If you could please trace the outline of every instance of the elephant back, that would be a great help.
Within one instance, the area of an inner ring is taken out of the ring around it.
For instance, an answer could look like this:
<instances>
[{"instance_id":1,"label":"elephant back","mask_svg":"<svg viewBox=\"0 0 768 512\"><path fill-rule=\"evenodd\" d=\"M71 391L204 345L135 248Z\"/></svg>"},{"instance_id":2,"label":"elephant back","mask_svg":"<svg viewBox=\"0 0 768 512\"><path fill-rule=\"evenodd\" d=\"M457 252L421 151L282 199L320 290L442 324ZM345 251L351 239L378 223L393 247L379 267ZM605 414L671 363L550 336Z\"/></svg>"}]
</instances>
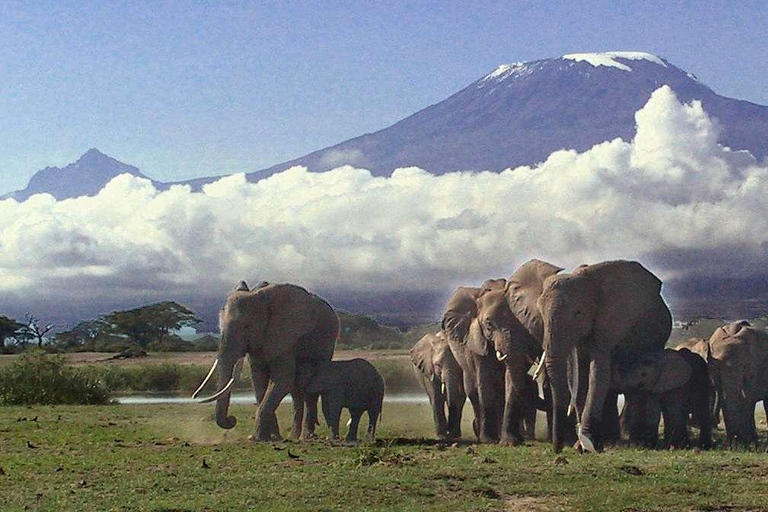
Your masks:
<instances>
[{"instance_id":1,"label":"elephant back","mask_svg":"<svg viewBox=\"0 0 768 512\"><path fill-rule=\"evenodd\" d=\"M540 343L543 338L543 322L537 306L537 300L542 293L544 280L564 269L537 259L533 259L527 262L517 269L507 282L506 293L506 298L510 309L518 320L535 340Z\"/></svg>"},{"instance_id":2,"label":"elephant back","mask_svg":"<svg viewBox=\"0 0 768 512\"><path fill-rule=\"evenodd\" d=\"M571 276L588 279L595 286L599 307L595 325L599 326L600 336L606 339L621 340L629 338L649 338L640 340L648 349L663 348L671 331L671 315L660 294L662 281L636 261L616 260L578 267Z\"/></svg>"}]
</instances>

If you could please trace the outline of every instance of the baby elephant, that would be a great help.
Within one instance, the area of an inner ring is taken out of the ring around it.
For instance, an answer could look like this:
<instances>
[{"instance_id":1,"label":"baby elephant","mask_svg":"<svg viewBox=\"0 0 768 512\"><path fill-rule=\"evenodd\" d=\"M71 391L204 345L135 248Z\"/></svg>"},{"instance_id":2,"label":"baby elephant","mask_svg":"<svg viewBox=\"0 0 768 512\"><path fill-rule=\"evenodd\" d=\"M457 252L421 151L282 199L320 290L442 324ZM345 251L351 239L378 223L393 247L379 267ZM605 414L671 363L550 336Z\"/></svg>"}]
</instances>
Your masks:
<instances>
[{"instance_id":1,"label":"baby elephant","mask_svg":"<svg viewBox=\"0 0 768 512\"><path fill-rule=\"evenodd\" d=\"M711 446L711 417L709 413L710 383L707 365L703 358L687 349L675 350L666 349L664 351L643 356L630 367L618 368L613 377L613 384L625 394L625 407L623 416L631 425L625 425L630 432L630 440L634 431L648 431L644 436L652 441L658 433L659 411L664 419L664 444L669 447L682 447L688 443L689 414L693 414L699 421L699 447L706 449Z\"/></svg>"},{"instance_id":2,"label":"baby elephant","mask_svg":"<svg viewBox=\"0 0 768 512\"><path fill-rule=\"evenodd\" d=\"M339 425L342 408L346 408L350 411L351 421L346 439L347 442L355 442L357 438L357 432L360 420L364 412L368 412L369 423L368 428L368 435L369 441L375 439L376 424L381 413L385 386L383 378L373 365L364 359L359 358L346 361L333 361L325 366L312 380L307 388L307 395L319 395L322 399L322 408L324 416L334 439L339 439Z\"/></svg>"}]
</instances>

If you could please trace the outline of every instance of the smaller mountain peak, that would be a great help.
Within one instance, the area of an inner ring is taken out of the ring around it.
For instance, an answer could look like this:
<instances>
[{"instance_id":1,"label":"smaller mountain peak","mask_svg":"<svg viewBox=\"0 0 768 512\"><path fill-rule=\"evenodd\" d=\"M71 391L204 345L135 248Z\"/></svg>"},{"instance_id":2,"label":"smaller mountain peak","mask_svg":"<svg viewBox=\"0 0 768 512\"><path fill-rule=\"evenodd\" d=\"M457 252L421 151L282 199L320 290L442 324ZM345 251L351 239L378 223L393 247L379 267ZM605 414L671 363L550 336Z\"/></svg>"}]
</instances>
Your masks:
<instances>
[{"instance_id":1,"label":"smaller mountain peak","mask_svg":"<svg viewBox=\"0 0 768 512\"><path fill-rule=\"evenodd\" d=\"M112 158L103 153L99 150L95 148L90 148L78 159L77 163L85 161L93 161L107 159Z\"/></svg>"},{"instance_id":2,"label":"smaller mountain peak","mask_svg":"<svg viewBox=\"0 0 768 512\"><path fill-rule=\"evenodd\" d=\"M645 60L667 68L667 63L661 58L655 55L645 52L637 52L615 51L614 52L582 53L569 54L562 56L562 59L571 60L577 62L586 62L595 67L603 66L616 68L625 71L632 71L632 68L626 64L618 61L615 59L628 60Z\"/></svg>"}]
</instances>

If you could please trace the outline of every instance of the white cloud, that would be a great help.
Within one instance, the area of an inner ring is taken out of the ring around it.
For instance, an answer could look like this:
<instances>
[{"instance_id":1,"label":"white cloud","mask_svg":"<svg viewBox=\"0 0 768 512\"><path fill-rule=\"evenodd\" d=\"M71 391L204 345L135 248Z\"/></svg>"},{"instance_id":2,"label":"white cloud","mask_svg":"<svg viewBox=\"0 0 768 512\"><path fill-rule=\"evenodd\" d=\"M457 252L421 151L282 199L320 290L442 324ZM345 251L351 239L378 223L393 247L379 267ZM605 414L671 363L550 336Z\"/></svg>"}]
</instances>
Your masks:
<instances>
[{"instance_id":1,"label":"white cloud","mask_svg":"<svg viewBox=\"0 0 768 512\"><path fill-rule=\"evenodd\" d=\"M366 170L347 166L317 174L297 166L257 183L248 183L242 175L229 176L206 186L199 194L182 185L160 193L148 181L125 175L113 179L97 196L58 201L47 195L34 196L25 202L0 201L0 291L22 294L29 290L44 290L48 297L86 296L112 290L127 296L139 290L220 296L240 279L296 282L312 288L363 290L430 290L506 275L528 258L539 257L570 268L581 263L621 257L640 260L666 278L697 271L743 276L764 268L768 262L768 168L744 152L733 152L716 144L719 126L707 117L700 104L681 105L669 87L661 87L637 114L638 132L634 141L606 141L583 153L559 150L536 168L523 167L498 173L457 172L437 177L417 168L396 169L390 178L374 177Z\"/></svg>"}]
</instances>

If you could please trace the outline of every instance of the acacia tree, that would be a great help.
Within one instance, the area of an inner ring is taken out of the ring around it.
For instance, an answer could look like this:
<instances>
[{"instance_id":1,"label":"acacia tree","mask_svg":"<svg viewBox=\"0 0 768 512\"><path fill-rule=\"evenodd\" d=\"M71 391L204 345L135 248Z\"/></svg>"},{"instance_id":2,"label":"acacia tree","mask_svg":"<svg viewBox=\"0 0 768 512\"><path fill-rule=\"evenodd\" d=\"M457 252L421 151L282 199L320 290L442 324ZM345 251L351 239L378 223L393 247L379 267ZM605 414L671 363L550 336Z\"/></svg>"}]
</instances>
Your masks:
<instances>
[{"instance_id":1,"label":"acacia tree","mask_svg":"<svg viewBox=\"0 0 768 512\"><path fill-rule=\"evenodd\" d=\"M22 333L26 335L29 338L37 339L39 348L43 346L45 335L55 328L55 324L45 324L37 317L30 314L25 315L26 324L22 329Z\"/></svg>"},{"instance_id":2,"label":"acacia tree","mask_svg":"<svg viewBox=\"0 0 768 512\"><path fill-rule=\"evenodd\" d=\"M55 337L57 344L64 348L69 348L92 344L101 339L107 337L111 334L111 326L102 320L86 320L80 322L69 330L57 333Z\"/></svg>"},{"instance_id":3,"label":"acacia tree","mask_svg":"<svg viewBox=\"0 0 768 512\"><path fill-rule=\"evenodd\" d=\"M113 312L103 317L103 321L111 326L114 331L125 335L129 337L143 348L155 341L161 343L170 331L180 329L184 327L192 327L201 322L192 311L173 301L166 301L129 310Z\"/></svg>"},{"instance_id":4,"label":"acacia tree","mask_svg":"<svg viewBox=\"0 0 768 512\"><path fill-rule=\"evenodd\" d=\"M24 324L20 323L13 319L2 315L0 315L0 350L5 349L5 340L10 337L17 335L25 326Z\"/></svg>"}]
</instances>

